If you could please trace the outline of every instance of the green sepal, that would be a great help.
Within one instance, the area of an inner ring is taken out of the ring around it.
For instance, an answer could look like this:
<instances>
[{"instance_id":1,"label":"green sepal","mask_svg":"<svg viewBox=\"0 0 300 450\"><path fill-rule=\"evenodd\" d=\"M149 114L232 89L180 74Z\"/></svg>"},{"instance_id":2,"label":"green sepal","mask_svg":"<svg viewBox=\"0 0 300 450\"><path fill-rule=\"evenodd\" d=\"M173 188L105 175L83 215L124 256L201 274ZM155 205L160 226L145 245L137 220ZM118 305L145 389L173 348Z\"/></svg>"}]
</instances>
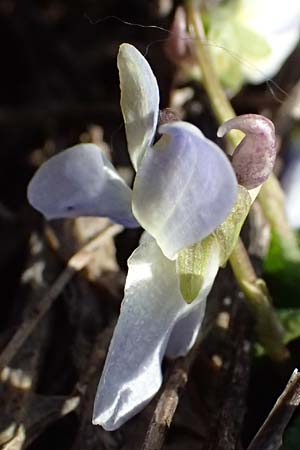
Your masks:
<instances>
[{"instance_id":1,"label":"green sepal","mask_svg":"<svg viewBox=\"0 0 300 450\"><path fill-rule=\"evenodd\" d=\"M230 255L238 239L241 229L246 218L249 212L251 204L251 198L246 188L239 185L237 199L233 207L231 212L223 224L222 224L214 231L213 235L215 235L220 246L220 265L224 266Z\"/></svg>"},{"instance_id":2,"label":"green sepal","mask_svg":"<svg viewBox=\"0 0 300 450\"><path fill-rule=\"evenodd\" d=\"M200 242L184 249L179 252L176 262L176 268L179 279L181 293L184 299L188 303L192 303L197 297L203 285L204 280L211 251L216 251L216 238L212 235L210 235Z\"/></svg>"},{"instance_id":3,"label":"green sepal","mask_svg":"<svg viewBox=\"0 0 300 450\"><path fill-rule=\"evenodd\" d=\"M197 297L202 287L211 251L216 251L216 247L220 253L220 265L224 266L232 251L237 241L243 224L248 214L251 204L251 198L247 190L243 187L239 185L237 199L233 207L231 212L223 224L222 224L209 236L200 242L184 249L179 252L176 263L176 268L179 278L180 290L184 300L188 303L192 303Z\"/></svg>"}]
</instances>

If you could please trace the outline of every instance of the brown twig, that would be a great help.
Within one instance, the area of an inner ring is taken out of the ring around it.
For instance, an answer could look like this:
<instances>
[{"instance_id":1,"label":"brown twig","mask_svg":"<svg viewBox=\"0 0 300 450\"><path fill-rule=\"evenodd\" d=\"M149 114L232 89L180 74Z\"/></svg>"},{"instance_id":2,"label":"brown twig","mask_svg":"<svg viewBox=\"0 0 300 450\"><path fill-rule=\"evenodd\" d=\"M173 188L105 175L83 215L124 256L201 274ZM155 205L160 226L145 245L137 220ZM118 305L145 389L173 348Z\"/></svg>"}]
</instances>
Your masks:
<instances>
[{"instance_id":1,"label":"brown twig","mask_svg":"<svg viewBox=\"0 0 300 450\"><path fill-rule=\"evenodd\" d=\"M250 444L247 450L278 450L282 444L282 435L293 413L299 404L300 402L300 374L297 369L295 369L288 382L283 392L278 399L270 413Z\"/></svg>"},{"instance_id":2,"label":"brown twig","mask_svg":"<svg viewBox=\"0 0 300 450\"><path fill-rule=\"evenodd\" d=\"M154 410L142 450L161 450L175 413L179 401L180 395L188 380L192 366L199 353L199 346L211 336L222 336L222 346L221 357L224 363L217 376L222 398L217 407L214 423L211 427L205 449L211 448L215 450L232 449L236 448L236 444L239 436L243 421L250 366L251 340L253 328L253 321L250 313L237 291L229 306L225 304L221 307L221 311L227 311L230 317L228 329L221 329L216 321L220 313L220 305L213 315L218 312L213 322L209 321L205 324L201 335L190 353L184 358L177 359L171 370L171 374L162 388L159 399ZM228 301L227 290L232 293L232 279L226 274L226 284L222 283L222 290L216 294L219 301L224 295ZM209 354L213 354L213 347L209 350Z\"/></svg>"},{"instance_id":3,"label":"brown twig","mask_svg":"<svg viewBox=\"0 0 300 450\"><path fill-rule=\"evenodd\" d=\"M106 434L101 427L95 427L92 423L93 405L96 391L99 380L99 376L103 368L107 351L115 326L115 321L114 321L100 332L96 338L86 371L82 375L79 380L75 390L81 394L80 406L78 410L79 421L77 435L72 447L73 450L81 448L97 449L103 446L104 448L101 437Z\"/></svg>"},{"instance_id":4,"label":"brown twig","mask_svg":"<svg viewBox=\"0 0 300 450\"><path fill-rule=\"evenodd\" d=\"M253 321L250 312L245 303L236 292L230 310L230 320L228 332L226 337L224 336L222 347L222 355L224 359L223 365L219 375L220 380L219 382L221 398L215 419L210 431L207 446L208 450L232 450L236 449L242 428L246 406L246 395L249 379L251 355L251 342L253 330Z\"/></svg>"},{"instance_id":5,"label":"brown twig","mask_svg":"<svg viewBox=\"0 0 300 450\"><path fill-rule=\"evenodd\" d=\"M151 420L143 445L142 450L158 450L162 449L165 440L166 434L171 425L178 404L181 391L185 386L188 380L189 373L197 354L199 345L203 338L203 335L197 342L189 354L185 358L180 358L175 362L170 375L162 389L162 391Z\"/></svg>"},{"instance_id":6,"label":"brown twig","mask_svg":"<svg viewBox=\"0 0 300 450\"><path fill-rule=\"evenodd\" d=\"M179 401L179 392L186 384L188 377L188 367L184 364L184 360L181 359L176 361L175 365L157 404L148 429L142 450L158 450L162 448L165 438L166 433L171 424L174 415Z\"/></svg>"},{"instance_id":7,"label":"brown twig","mask_svg":"<svg viewBox=\"0 0 300 450\"><path fill-rule=\"evenodd\" d=\"M152 416L146 435L142 448L142 450L162 450L166 436L171 424L179 402L180 396L188 381L189 374L198 354L200 345L205 340L211 329L210 325L202 326L202 330L197 339L196 342L191 350L185 357L179 358L175 361L173 366L170 371L170 374L162 388L161 393Z\"/></svg>"},{"instance_id":8,"label":"brown twig","mask_svg":"<svg viewBox=\"0 0 300 450\"><path fill-rule=\"evenodd\" d=\"M98 248L106 239L121 232L123 228L122 225L114 224L106 227L97 237L92 240L70 258L66 267L40 301L31 311L28 316L20 326L17 331L4 349L0 356L0 372L6 366L7 366L25 341L31 334L32 332L62 291L68 282L70 281L74 274L81 270L90 262Z\"/></svg>"}]
</instances>

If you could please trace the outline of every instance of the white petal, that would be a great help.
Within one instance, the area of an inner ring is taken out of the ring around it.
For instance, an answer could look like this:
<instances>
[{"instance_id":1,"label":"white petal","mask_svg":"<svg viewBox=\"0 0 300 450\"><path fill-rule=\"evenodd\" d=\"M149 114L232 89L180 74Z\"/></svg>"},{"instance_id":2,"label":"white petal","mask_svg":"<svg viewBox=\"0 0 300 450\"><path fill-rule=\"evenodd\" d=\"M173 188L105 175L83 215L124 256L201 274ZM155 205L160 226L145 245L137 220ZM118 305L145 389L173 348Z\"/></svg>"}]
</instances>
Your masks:
<instances>
[{"instance_id":1,"label":"white petal","mask_svg":"<svg viewBox=\"0 0 300 450\"><path fill-rule=\"evenodd\" d=\"M198 299L191 305L186 304L181 297L179 290L175 262L166 259L154 240L147 239L132 255L129 261L129 270L125 288L125 296L121 309L120 317L115 330L97 392L94 407L93 423L101 425L108 430L116 429L142 409L158 391L162 383L161 362L171 334L171 340L168 349L170 355L174 356L183 355L189 350L194 341L204 315L206 297L211 287L219 265L219 253L217 249L212 253L205 282ZM181 340L179 334L180 324L184 325L181 331ZM189 323L191 328L186 328Z\"/></svg>"},{"instance_id":2,"label":"white petal","mask_svg":"<svg viewBox=\"0 0 300 450\"><path fill-rule=\"evenodd\" d=\"M32 206L41 212L48 219L84 216L98 216L107 217L116 222L128 227L136 227L138 224L132 214L131 207L131 189L127 186L100 148L93 144L80 144L64 151L53 157L43 164L35 174L28 187L28 199Z\"/></svg>"},{"instance_id":3,"label":"white petal","mask_svg":"<svg viewBox=\"0 0 300 450\"><path fill-rule=\"evenodd\" d=\"M121 106L125 124L128 149L134 168L137 169L142 158L146 148L151 145L156 131L159 109L159 91L156 79L147 61L137 49L131 45L127 44L121 44L118 56L118 66L120 79L121 95Z\"/></svg>"},{"instance_id":4,"label":"white petal","mask_svg":"<svg viewBox=\"0 0 300 450\"><path fill-rule=\"evenodd\" d=\"M250 27L260 33L265 33L265 34L285 31L294 27L299 30L300 18L300 4L298 0L286 0L282 1L266 0L241 0L239 8L239 20L249 27Z\"/></svg>"},{"instance_id":5,"label":"white petal","mask_svg":"<svg viewBox=\"0 0 300 450\"><path fill-rule=\"evenodd\" d=\"M162 137L154 147L148 149L138 170L133 189L133 212L139 222L157 241L163 252L169 258L174 259L178 251L203 239L225 220L235 201L237 194L237 183L235 175L230 163L225 155L217 145L205 138L199 129L187 122L174 122L160 127L160 132L167 135Z\"/></svg>"},{"instance_id":6,"label":"white petal","mask_svg":"<svg viewBox=\"0 0 300 450\"><path fill-rule=\"evenodd\" d=\"M261 35L269 45L271 49L271 54L262 60L245 62L243 70L248 80L253 83L260 83L276 74L286 59L294 49L299 39L300 34L300 4L299 0L287 0L283 1L265 0L242 0L240 10L240 19L245 25Z\"/></svg>"},{"instance_id":7,"label":"white petal","mask_svg":"<svg viewBox=\"0 0 300 450\"><path fill-rule=\"evenodd\" d=\"M198 302L197 303L186 316L177 321L174 327L170 336L167 348L165 353L167 357L175 358L180 357L186 355L193 345L196 339L205 313L206 303L206 298L207 292L203 290L201 293L201 298L203 297L202 301Z\"/></svg>"},{"instance_id":8,"label":"white petal","mask_svg":"<svg viewBox=\"0 0 300 450\"><path fill-rule=\"evenodd\" d=\"M282 185L285 192L285 207L287 216L289 223L292 228L296 229L300 228L300 204L299 200L300 186L300 152L297 144L299 145L298 140L296 140L296 148L292 148L289 153L289 159L284 170L282 178Z\"/></svg>"},{"instance_id":9,"label":"white petal","mask_svg":"<svg viewBox=\"0 0 300 450\"><path fill-rule=\"evenodd\" d=\"M269 80L277 74L285 61L294 50L299 40L299 30L293 28L284 32L271 34L265 37L267 42L271 48L271 52L269 56L261 60L250 61L246 61L243 67L243 71L245 75L246 80L254 84L259 84L267 80Z\"/></svg>"}]
</instances>

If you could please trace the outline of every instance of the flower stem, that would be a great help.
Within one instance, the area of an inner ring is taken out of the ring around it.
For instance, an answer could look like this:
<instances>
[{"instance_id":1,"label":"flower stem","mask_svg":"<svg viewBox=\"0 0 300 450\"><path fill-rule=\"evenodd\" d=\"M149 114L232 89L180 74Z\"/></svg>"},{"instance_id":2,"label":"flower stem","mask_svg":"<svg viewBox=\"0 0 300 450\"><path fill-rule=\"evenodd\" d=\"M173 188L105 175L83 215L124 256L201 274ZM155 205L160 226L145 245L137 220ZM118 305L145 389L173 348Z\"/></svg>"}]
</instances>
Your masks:
<instances>
[{"instance_id":1,"label":"flower stem","mask_svg":"<svg viewBox=\"0 0 300 450\"><path fill-rule=\"evenodd\" d=\"M288 351L285 347L283 341L283 328L279 320L272 305L270 297L264 279L258 278L253 267L248 254L241 239L239 239L229 259L233 271L236 279L241 289L244 294L250 309L255 318L255 330L258 339L272 359L279 361L286 359L289 355Z\"/></svg>"},{"instance_id":2,"label":"flower stem","mask_svg":"<svg viewBox=\"0 0 300 450\"><path fill-rule=\"evenodd\" d=\"M197 0L187 0L186 3L187 17L188 23L193 31L198 45L194 47L195 56L201 70L202 76L202 83L209 98L212 109L219 124L223 123L236 115L231 103L229 102L221 85L214 69L209 52L207 50L205 43L205 35L199 11ZM240 142L242 134L239 131L233 130L227 134L227 137L233 147L236 147Z\"/></svg>"},{"instance_id":3,"label":"flower stem","mask_svg":"<svg viewBox=\"0 0 300 450\"><path fill-rule=\"evenodd\" d=\"M270 224L272 229L276 234L277 238L280 242L284 257L291 262L300 262L300 249L296 234L293 231L288 224L284 207L284 196L277 178L274 176L268 179L263 185L258 197L259 202L262 207L265 216Z\"/></svg>"},{"instance_id":4,"label":"flower stem","mask_svg":"<svg viewBox=\"0 0 300 450\"><path fill-rule=\"evenodd\" d=\"M288 354L283 342L283 328L277 317L271 304L266 285L263 280L258 278L253 267L248 254L240 238L229 259L233 271L240 287L243 292L256 320L256 330L258 339L270 356L277 360L282 360L286 358ZM196 38L197 44L195 47L195 56L200 67L202 75L202 83L206 91L210 101L212 109L220 125L221 124L236 115L222 88L211 61L209 53L205 44L205 37L201 19L197 0L186 0L186 7L188 23ZM228 139L231 145L235 148L240 142L241 136L238 132L232 131L228 135ZM281 189L279 183L272 195L278 196L282 196ZM263 196L264 202L262 202L263 211L269 207L263 203L268 201L266 195L262 192L260 198ZM276 177L272 176L272 180Z\"/></svg>"}]
</instances>

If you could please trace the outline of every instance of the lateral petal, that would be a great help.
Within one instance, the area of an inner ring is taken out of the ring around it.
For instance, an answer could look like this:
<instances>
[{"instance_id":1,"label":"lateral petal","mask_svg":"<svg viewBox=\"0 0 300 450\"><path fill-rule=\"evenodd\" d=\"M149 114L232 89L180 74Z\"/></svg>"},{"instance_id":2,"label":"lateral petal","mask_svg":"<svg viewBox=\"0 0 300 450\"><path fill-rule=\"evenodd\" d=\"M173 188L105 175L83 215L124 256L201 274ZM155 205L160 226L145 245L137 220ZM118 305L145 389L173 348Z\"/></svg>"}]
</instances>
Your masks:
<instances>
[{"instance_id":1,"label":"lateral petal","mask_svg":"<svg viewBox=\"0 0 300 450\"><path fill-rule=\"evenodd\" d=\"M187 122L173 122L160 127L160 132L164 135L153 147L148 149L138 170L133 189L133 211L136 218L146 230L156 239L164 254L170 259L174 259L178 251L200 241L207 236L219 225L223 222L229 213L235 201L237 194L237 181L231 165L227 158L220 148L210 140L206 139L199 129Z\"/></svg>"},{"instance_id":2,"label":"lateral petal","mask_svg":"<svg viewBox=\"0 0 300 450\"><path fill-rule=\"evenodd\" d=\"M93 144L79 144L64 151L52 157L41 166L33 177L28 187L28 199L32 206L39 211L48 219L84 216L97 216L108 217L113 221L128 227L135 227L139 226L134 217L131 210L131 190L118 174L113 166L99 147Z\"/></svg>"}]
</instances>

